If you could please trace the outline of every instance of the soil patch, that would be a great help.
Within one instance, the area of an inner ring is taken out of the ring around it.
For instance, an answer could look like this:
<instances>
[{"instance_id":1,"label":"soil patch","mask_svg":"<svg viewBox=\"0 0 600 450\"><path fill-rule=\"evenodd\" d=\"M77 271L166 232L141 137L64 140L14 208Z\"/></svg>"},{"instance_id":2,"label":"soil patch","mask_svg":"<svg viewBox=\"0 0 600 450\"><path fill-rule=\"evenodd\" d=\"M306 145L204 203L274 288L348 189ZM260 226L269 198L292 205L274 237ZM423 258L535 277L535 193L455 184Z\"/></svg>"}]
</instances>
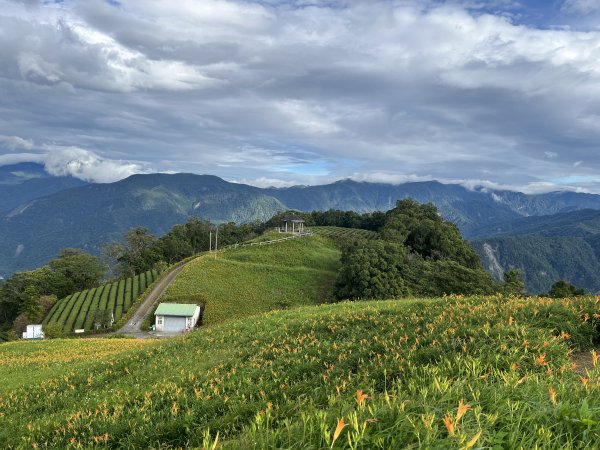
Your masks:
<instances>
[{"instance_id":1,"label":"soil patch","mask_svg":"<svg viewBox=\"0 0 600 450\"><path fill-rule=\"evenodd\" d=\"M587 350L589 351L577 352L572 354L570 359L572 363L577 366L573 369L575 373L583 377L587 377L588 371L592 371L594 368L594 359L592 355L592 350ZM600 348L593 349L596 353L600 355ZM597 362L598 365L600 362Z\"/></svg>"}]
</instances>

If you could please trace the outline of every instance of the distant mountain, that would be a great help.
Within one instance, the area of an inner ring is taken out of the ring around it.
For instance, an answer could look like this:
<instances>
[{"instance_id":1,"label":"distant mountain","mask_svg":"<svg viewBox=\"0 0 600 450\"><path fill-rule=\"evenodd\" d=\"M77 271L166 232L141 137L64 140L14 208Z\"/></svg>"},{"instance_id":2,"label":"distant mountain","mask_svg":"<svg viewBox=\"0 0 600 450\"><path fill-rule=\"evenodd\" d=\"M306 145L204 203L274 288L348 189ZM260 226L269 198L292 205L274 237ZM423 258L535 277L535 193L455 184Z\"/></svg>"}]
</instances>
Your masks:
<instances>
[{"instance_id":1,"label":"distant mountain","mask_svg":"<svg viewBox=\"0 0 600 450\"><path fill-rule=\"evenodd\" d=\"M92 184L59 192L27 203L0 218L0 275L39 266L55 256L64 247L77 247L96 254L100 252L102 243L120 240L125 231L134 226L146 226L156 235L162 235L175 224L185 222L189 217L196 215L219 222L233 221L242 222L269 219L275 212L284 210L285 206L276 199L262 193L260 189L245 185L229 183L217 177L182 174L172 175L157 174L153 175L135 175L119 182L107 184Z\"/></svg>"},{"instance_id":2,"label":"distant mountain","mask_svg":"<svg viewBox=\"0 0 600 450\"><path fill-rule=\"evenodd\" d=\"M32 200L58 192L70 188L86 185L88 183L73 177L55 177L50 175L45 171L43 166L35 163L21 163L13 165L0 166L0 213L6 213Z\"/></svg>"},{"instance_id":3,"label":"distant mountain","mask_svg":"<svg viewBox=\"0 0 600 450\"><path fill-rule=\"evenodd\" d=\"M511 267L519 268L524 274L527 288L531 293L546 293L555 281L563 279L593 292L600 291L600 210L583 210L547 216L523 218L512 222L483 227L472 231L471 236L476 237L471 242L480 255L484 264L497 278L501 278L504 271Z\"/></svg>"},{"instance_id":4,"label":"distant mountain","mask_svg":"<svg viewBox=\"0 0 600 450\"><path fill-rule=\"evenodd\" d=\"M554 193L534 196L506 191L471 190L459 185L446 185L434 181L395 185L344 180L329 185L263 189L241 184L227 182L215 176L186 174L153 174L149 175L135 175L115 183L105 184L91 184L57 192L40 198L28 199L0 215L0 276L38 266L49 260L65 247L78 247L98 254L102 244L108 241L120 239L125 231L134 226L146 226L157 236L166 232L175 224L185 222L190 216L198 216L216 222L266 220L276 213L287 209L308 210L338 209L365 212L391 209L399 199L410 197L422 203L431 202L437 206L442 216L456 223L467 238L473 236L484 227L497 227L527 216L545 214L589 208L600 209L600 196L568 193Z\"/></svg>"}]
</instances>

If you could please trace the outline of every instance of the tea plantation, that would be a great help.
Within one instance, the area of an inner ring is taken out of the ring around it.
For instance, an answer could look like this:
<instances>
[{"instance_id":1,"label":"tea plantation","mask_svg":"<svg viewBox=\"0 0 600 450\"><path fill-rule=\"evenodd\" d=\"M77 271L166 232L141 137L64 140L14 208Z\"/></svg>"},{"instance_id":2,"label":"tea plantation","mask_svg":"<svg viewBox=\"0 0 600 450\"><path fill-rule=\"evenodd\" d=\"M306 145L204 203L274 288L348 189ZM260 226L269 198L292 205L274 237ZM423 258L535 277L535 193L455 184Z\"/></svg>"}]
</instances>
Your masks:
<instances>
[{"instance_id":1,"label":"tea plantation","mask_svg":"<svg viewBox=\"0 0 600 450\"><path fill-rule=\"evenodd\" d=\"M111 311L115 322L119 320L128 310L135 301L159 275L155 269L129 278L88 290L76 293L58 301L43 320L43 325L57 325L61 327L63 332L71 332L76 329L82 329L89 330L93 328L96 311Z\"/></svg>"}]
</instances>

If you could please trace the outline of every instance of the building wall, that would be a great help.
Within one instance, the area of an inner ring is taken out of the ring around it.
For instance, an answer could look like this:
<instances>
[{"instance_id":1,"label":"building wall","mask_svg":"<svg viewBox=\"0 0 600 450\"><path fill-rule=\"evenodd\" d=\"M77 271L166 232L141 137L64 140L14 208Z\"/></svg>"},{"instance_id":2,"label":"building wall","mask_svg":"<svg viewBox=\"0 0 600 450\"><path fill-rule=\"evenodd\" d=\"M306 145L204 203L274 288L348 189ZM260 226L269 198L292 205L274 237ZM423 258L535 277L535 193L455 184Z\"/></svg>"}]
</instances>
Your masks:
<instances>
[{"instance_id":1,"label":"building wall","mask_svg":"<svg viewBox=\"0 0 600 450\"><path fill-rule=\"evenodd\" d=\"M173 332L184 331L184 330L193 328L197 324L201 310L200 306L197 306L193 316L188 317L172 316L155 316L155 327L156 331Z\"/></svg>"}]
</instances>

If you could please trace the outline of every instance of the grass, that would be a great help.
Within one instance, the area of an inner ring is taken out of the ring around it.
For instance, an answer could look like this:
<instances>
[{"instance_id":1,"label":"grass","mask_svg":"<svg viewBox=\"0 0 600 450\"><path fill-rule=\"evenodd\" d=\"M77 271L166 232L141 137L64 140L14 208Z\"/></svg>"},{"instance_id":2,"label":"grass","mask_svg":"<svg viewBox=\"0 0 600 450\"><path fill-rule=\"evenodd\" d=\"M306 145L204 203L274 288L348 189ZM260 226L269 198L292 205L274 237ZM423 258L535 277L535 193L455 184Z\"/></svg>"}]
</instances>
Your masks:
<instances>
[{"instance_id":1,"label":"grass","mask_svg":"<svg viewBox=\"0 0 600 450\"><path fill-rule=\"evenodd\" d=\"M90 361L116 361L120 356L133 354L137 350L157 342L149 340L116 339L112 340L84 339L57 339L48 341L10 342L0 346L0 398L18 387L51 384L53 379L86 370L90 367Z\"/></svg>"},{"instance_id":2,"label":"grass","mask_svg":"<svg viewBox=\"0 0 600 450\"><path fill-rule=\"evenodd\" d=\"M167 302L192 303L203 303L205 307L203 318L203 325L211 325L273 310L321 303L329 300L339 261L339 251L332 242L323 238L314 236L300 238L271 245L248 247L229 250L218 255L204 255L188 264L160 300Z\"/></svg>"},{"instance_id":3,"label":"grass","mask_svg":"<svg viewBox=\"0 0 600 450\"><path fill-rule=\"evenodd\" d=\"M497 296L345 303L272 312L206 328L187 335L112 356L100 353L110 340L88 340L5 344L0 352L9 347L18 362L0 360L0 376L4 378L36 366L40 359L54 361L45 355L56 344L53 355L76 354L79 342L98 347L99 354L71 370L69 362L47 368L43 382L20 375L20 384L0 393L0 448L183 448L264 449L516 448L594 449L600 446L600 366L596 355L592 368L581 375L571 366L570 351L590 351L599 338L600 300L590 297L565 300L508 298Z\"/></svg>"},{"instance_id":4,"label":"grass","mask_svg":"<svg viewBox=\"0 0 600 450\"><path fill-rule=\"evenodd\" d=\"M137 276L77 293L60 300L52 308L42 322L43 325L60 325L63 332L71 332L76 329L83 328L87 331L91 331L96 311L110 309L113 313L116 322L125 314L138 297L139 293L144 291L158 276L157 271L149 271Z\"/></svg>"}]
</instances>

